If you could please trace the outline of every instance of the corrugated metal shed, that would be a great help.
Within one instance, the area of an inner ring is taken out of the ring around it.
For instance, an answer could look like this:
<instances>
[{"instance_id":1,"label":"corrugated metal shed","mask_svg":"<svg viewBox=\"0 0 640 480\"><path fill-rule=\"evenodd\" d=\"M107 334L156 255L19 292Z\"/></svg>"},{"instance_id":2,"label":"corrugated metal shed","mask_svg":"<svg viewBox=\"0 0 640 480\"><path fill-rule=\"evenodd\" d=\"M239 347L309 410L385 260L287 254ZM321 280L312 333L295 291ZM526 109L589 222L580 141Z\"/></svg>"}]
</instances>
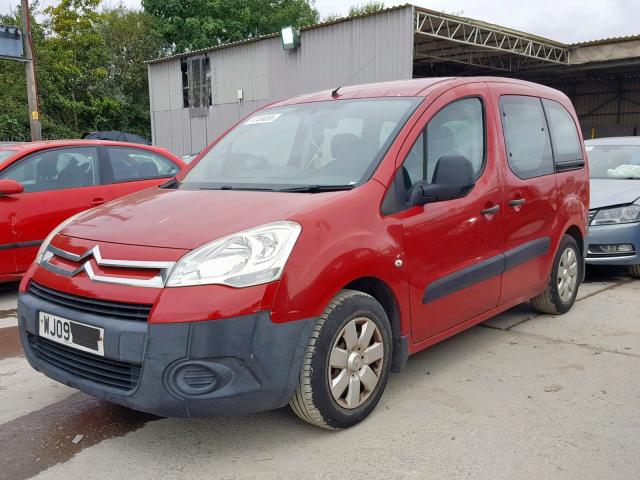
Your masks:
<instances>
[{"instance_id":1,"label":"corrugated metal shed","mask_svg":"<svg viewBox=\"0 0 640 480\"><path fill-rule=\"evenodd\" d=\"M353 84L412 78L413 68L413 6L394 7L378 13L301 29L301 46L292 51L285 51L277 34L150 62L149 71L153 141L179 154L193 153L202 150L205 146L242 117L271 102L309 92L339 86L362 67L365 67L346 83ZM212 104L206 116L191 116L188 108L183 108L181 65L182 58L206 54L210 60L212 83ZM243 100L239 101L237 95L238 88L243 90Z\"/></svg>"},{"instance_id":2,"label":"corrugated metal shed","mask_svg":"<svg viewBox=\"0 0 640 480\"><path fill-rule=\"evenodd\" d=\"M345 82L353 84L431 76L499 75L535 81L564 91L574 102L586 136L637 135L640 127L640 35L599 40L570 45L473 19L407 5L402 5L371 14L302 27L300 48L286 52L282 47L279 33L150 61L148 65L151 103L153 142L181 154L198 152L240 118L269 103L305 93L333 88ZM200 57L208 57L211 71L212 106L194 112L183 106L181 61ZM242 89L243 99L238 101L238 89ZM362 67L362 71L349 78Z\"/></svg>"}]
</instances>

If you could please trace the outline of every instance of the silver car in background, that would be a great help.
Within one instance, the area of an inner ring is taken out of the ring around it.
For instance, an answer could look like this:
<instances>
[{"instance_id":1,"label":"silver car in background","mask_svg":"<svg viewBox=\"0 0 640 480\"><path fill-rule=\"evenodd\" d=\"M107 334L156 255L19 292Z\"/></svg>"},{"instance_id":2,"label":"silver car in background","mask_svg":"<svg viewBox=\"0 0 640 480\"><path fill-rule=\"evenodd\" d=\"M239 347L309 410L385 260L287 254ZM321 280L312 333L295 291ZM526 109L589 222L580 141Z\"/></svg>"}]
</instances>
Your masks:
<instances>
[{"instance_id":1,"label":"silver car in background","mask_svg":"<svg viewBox=\"0 0 640 480\"><path fill-rule=\"evenodd\" d=\"M585 141L590 166L591 186L591 202L589 216L588 252L586 260L588 264L629 266L630 275L640 278L640 137L612 137Z\"/></svg>"}]
</instances>

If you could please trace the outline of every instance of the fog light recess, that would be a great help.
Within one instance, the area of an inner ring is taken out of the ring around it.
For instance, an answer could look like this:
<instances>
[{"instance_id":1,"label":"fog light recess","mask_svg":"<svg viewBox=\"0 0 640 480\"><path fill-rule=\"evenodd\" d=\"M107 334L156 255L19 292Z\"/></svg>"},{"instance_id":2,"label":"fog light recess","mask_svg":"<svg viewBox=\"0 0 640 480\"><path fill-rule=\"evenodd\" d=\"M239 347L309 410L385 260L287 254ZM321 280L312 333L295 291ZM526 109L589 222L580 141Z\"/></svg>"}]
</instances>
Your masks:
<instances>
[{"instance_id":1,"label":"fog light recess","mask_svg":"<svg viewBox=\"0 0 640 480\"><path fill-rule=\"evenodd\" d=\"M635 250L634 245L630 244L595 244L589 246L588 254L596 256L599 255L607 256L624 255L631 255L635 254Z\"/></svg>"},{"instance_id":2,"label":"fog light recess","mask_svg":"<svg viewBox=\"0 0 640 480\"><path fill-rule=\"evenodd\" d=\"M185 363L176 368L173 372L173 384L178 391L188 396L194 396L203 395L210 392L215 389L218 384L218 377L215 371L206 365L199 363Z\"/></svg>"}]
</instances>

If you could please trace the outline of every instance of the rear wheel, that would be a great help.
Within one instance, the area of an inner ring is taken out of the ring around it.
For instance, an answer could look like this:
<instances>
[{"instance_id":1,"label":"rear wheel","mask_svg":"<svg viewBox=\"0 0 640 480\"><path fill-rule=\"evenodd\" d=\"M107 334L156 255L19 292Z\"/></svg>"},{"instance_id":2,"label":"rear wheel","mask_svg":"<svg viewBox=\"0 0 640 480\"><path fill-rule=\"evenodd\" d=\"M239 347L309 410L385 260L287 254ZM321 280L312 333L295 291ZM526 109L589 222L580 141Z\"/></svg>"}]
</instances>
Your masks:
<instances>
[{"instance_id":1,"label":"rear wheel","mask_svg":"<svg viewBox=\"0 0 640 480\"><path fill-rule=\"evenodd\" d=\"M314 425L329 429L340 429L349 427L361 421L371 413L379 401L385 387L390 369L391 357L392 333L386 313L380 304L371 296L359 291L343 290L334 298L318 321L307 346L297 388L290 404L294 412L302 419Z\"/></svg>"},{"instance_id":2,"label":"rear wheel","mask_svg":"<svg viewBox=\"0 0 640 480\"><path fill-rule=\"evenodd\" d=\"M542 313L555 314L563 314L570 310L574 303L578 290L582 273L582 263L578 246L574 238L565 234L560 244L558 251L554 260L549 282L544 292L532 299L531 302L536 310Z\"/></svg>"}]
</instances>

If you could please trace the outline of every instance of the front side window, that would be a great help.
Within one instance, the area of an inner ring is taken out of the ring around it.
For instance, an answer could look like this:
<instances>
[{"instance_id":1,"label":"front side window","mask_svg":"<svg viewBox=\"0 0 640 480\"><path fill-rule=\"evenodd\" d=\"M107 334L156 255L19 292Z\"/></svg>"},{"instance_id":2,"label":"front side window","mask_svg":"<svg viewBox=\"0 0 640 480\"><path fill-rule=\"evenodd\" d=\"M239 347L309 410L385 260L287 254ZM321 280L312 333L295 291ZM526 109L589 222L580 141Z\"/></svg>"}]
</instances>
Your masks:
<instances>
[{"instance_id":1,"label":"front side window","mask_svg":"<svg viewBox=\"0 0 640 480\"><path fill-rule=\"evenodd\" d=\"M555 101L544 99L543 103L550 129L555 163L561 163L582 160L582 150L578 133L574 120L566 109L559 103Z\"/></svg>"},{"instance_id":2,"label":"front side window","mask_svg":"<svg viewBox=\"0 0 640 480\"><path fill-rule=\"evenodd\" d=\"M500 107L502 124L507 151L508 163L512 171L521 179L527 179L555 173L550 139L541 100L536 97L508 95L500 98Z\"/></svg>"},{"instance_id":3,"label":"front side window","mask_svg":"<svg viewBox=\"0 0 640 480\"><path fill-rule=\"evenodd\" d=\"M124 147L107 147L109 164L112 174L112 178L114 182L119 182L168 177L175 175L180 170L177 166L166 158L147 150Z\"/></svg>"},{"instance_id":4,"label":"front side window","mask_svg":"<svg viewBox=\"0 0 640 480\"><path fill-rule=\"evenodd\" d=\"M14 180L22 184L25 192L36 192L93 186L99 184L98 152L96 147L79 147L75 148L64 148L45 150L31 155L19 161L5 172L1 173L0 178Z\"/></svg>"},{"instance_id":5,"label":"front side window","mask_svg":"<svg viewBox=\"0 0 640 480\"><path fill-rule=\"evenodd\" d=\"M629 179L640 180L640 145L587 145L586 148L589 161L590 173L590 178L601 179Z\"/></svg>"},{"instance_id":6,"label":"front side window","mask_svg":"<svg viewBox=\"0 0 640 480\"><path fill-rule=\"evenodd\" d=\"M260 111L237 126L206 153L180 183L185 188L262 188L275 190L296 187L353 186L368 178L411 113L415 110L421 99L411 97L403 98L340 100L299 104Z\"/></svg>"},{"instance_id":7,"label":"front side window","mask_svg":"<svg viewBox=\"0 0 640 480\"><path fill-rule=\"evenodd\" d=\"M469 160L473 166L476 177L480 175L484 165L485 135L483 104L479 98L466 98L447 105L432 117L407 156L403 164L402 172L405 189L408 190L419 181L424 181L432 183L435 170L439 160L446 156L462 156Z\"/></svg>"}]
</instances>

